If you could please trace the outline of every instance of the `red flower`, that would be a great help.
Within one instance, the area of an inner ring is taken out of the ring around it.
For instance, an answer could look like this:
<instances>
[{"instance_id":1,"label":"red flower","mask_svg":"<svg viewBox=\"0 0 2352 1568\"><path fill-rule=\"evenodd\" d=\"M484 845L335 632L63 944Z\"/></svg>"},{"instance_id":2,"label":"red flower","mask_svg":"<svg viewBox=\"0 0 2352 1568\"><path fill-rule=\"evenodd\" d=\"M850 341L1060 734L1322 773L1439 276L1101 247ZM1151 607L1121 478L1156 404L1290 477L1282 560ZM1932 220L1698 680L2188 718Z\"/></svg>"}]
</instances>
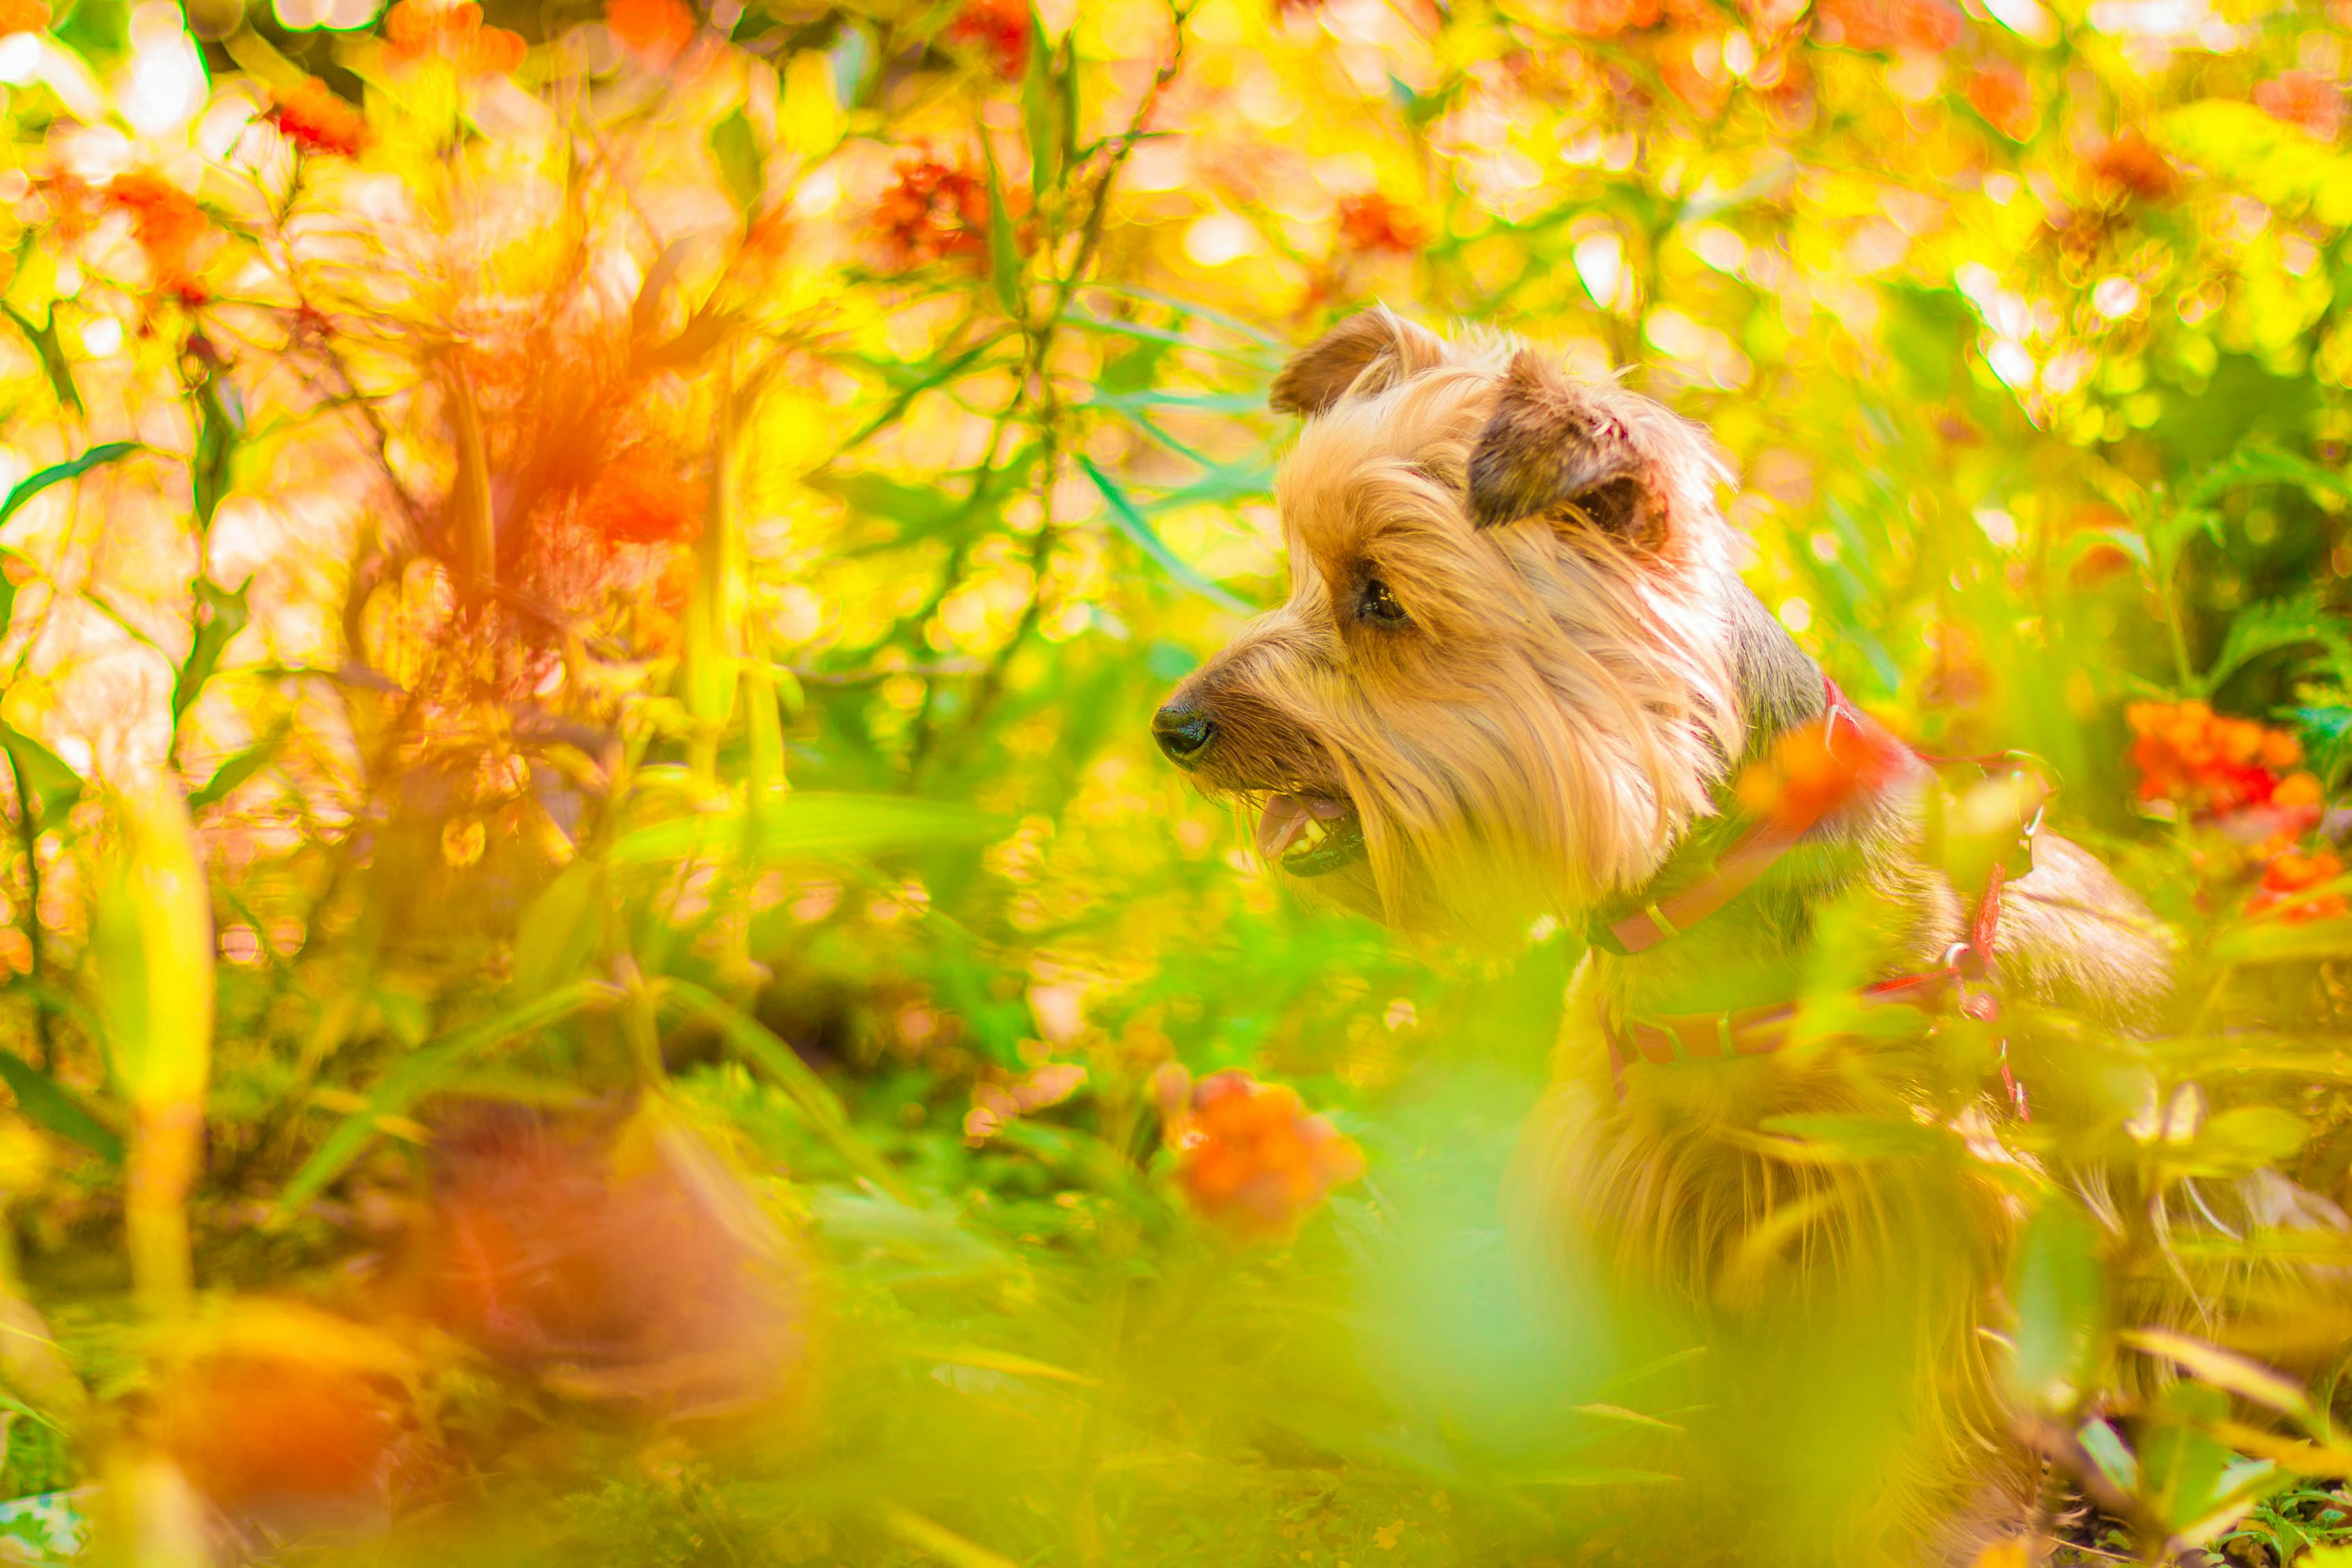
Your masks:
<instances>
[{"instance_id":1,"label":"red flower","mask_svg":"<svg viewBox=\"0 0 2352 1568\"><path fill-rule=\"evenodd\" d=\"M2345 917L2352 911L2341 891L2311 892L2344 875L2340 857L2324 850L2306 856L2286 849L2274 856L2265 866L2258 889L2245 906L2249 915L2273 912L2278 919L2291 922Z\"/></svg>"},{"instance_id":2,"label":"red flower","mask_svg":"<svg viewBox=\"0 0 2352 1568\"><path fill-rule=\"evenodd\" d=\"M1962 15L1946 0L1824 0L1816 6L1815 37L1823 43L1870 52L1884 52L1896 49L1941 53L1958 44L1964 30Z\"/></svg>"},{"instance_id":3,"label":"red flower","mask_svg":"<svg viewBox=\"0 0 2352 1568\"><path fill-rule=\"evenodd\" d=\"M2134 130L2110 141L2091 156L2087 167L2092 179L2114 196L2156 201L2167 200L2178 191L2180 178L2161 152L2143 134Z\"/></svg>"},{"instance_id":4,"label":"red flower","mask_svg":"<svg viewBox=\"0 0 2352 1568\"><path fill-rule=\"evenodd\" d=\"M958 14L948 31L957 41L986 47L999 76L1012 81L1024 76L1031 39L1031 15L1028 0L970 0Z\"/></svg>"},{"instance_id":5,"label":"red flower","mask_svg":"<svg viewBox=\"0 0 2352 1568\"><path fill-rule=\"evenodd\" d=\"M501 75L519 67L527 49L521 36L508 29L482 26L480 6L467 0L444 5L429 0L398 0L385 15L384 28L392 58L402 63L415 63L433 57L447 60L467 76Z\"/></svg>"},{"instance_id":6,"label":"red flower","mask_svg":"<svg viewBox=\"0 0 2352 1568\"><path fill-rule=\"evenodd\" d=\"M1375 191L1342 196L1337 205L1339 238L1346 248L1358 253L1384 252L1409 256L1422 248L1431 237L1427 226L1412 209Z\"/></svg>"},{"instance_id":7,"label":"red flower","mask_svg":"<svg viewBox=\"0 0 2352 1568\"><path fill-rule=\"evenodd\" d=\"M131 170L113 177L105 192L107 206L131 215L133 237L147 258L156 289L173 294L190 305L202 303L209 295L194 276L193 251L212 231L211 222L190 195L153 171Z\"/></svg>"},{"instance_id":8,"label":"red flower","mask_svg":"<svg viewBox=\"0 0 2352 1568\"><path fill-rule=\"evenodd\" d=\"M366 147L370 135L362 115L316 79L307 78L292 88L278 94L274 105L264 116L295 146L310 152L354 157Z\"/></svg>"},{"instance_id":9,"label":"red flower","mask_svg":"<svg viewBox=\"0 0 2352 1568\"><path fill-rule=\"evenodd\" d=\"M2318 821L2323 803L2317 780L2309 772L2288 772L2303 760L2302 745L2294 734L2250 721L2214 714L2206 703L2192 700L2177 704L2135 703L2126 711L2136 739L2129 756L2142 775L2137 792L2142 801L2168 801L2195 818L2211 819L2250 814L2263 819L2250 826L2276 826L2273 817L2294 831Z\"/></svg>"},{"instance_id":10,"label":"red flower","mask_svg":"<svg viewBox=\"0 0 2352 1568\"><path fill-rule=\"evenodd\" d=\"M650 446L634 449L604 467L581 498L581 521L607 543L653 543L689 541L698 537L707 504L707 486L681 477L667 450Z\"/></svg>"},{"instance_id":11,"label":"red flower","mask_svg":"<svg viewBox=\"0 0 2352 1568\"><path fill-rule=\"evenodd\" d=\"M2275 119L2299 126L2325 141L2335 141L2345 117L2345 97L2336 86L2310 71L2291 70L2256 85L2252 95L2253 103Z\"/></svg>"},{"instance_id":12,"label":"red flower","mask_svg":"<svg viewBox=\"0 0 2352 1568\"><path fill-rule=\"evenodd\" d=\"M1360 1152L1323 1117L1307 1113L1294 1089L1264 1084L1238 1069L1215 1073L1192 1089L1188 1106L1169 1129L1170 1142L1178 1149L1177 1175L1189 1204L1202 1218L1242 1240L1285 1238L1339 1185L1356 1180L1364 1171Z\"/></svg>"},{"instance_id":13,"label":"red flower","mask_svg":"<svg viewBox=\"0 0 2352 1568\"><path fill-rule=\"evenodd\" d=\"M2032 133L2036 119L2035 106L2030 86L2023 71L2010 61L1997 60L1971 75L1964 89L1969 102L1990 125L2011 140L2023 142Z\"/></svg>"},{"instance_id":14,"label":"red flower","mask_svg":"<svg viewBox=\"0 0 2352 1568\"><path fill-rule=\"evenodd\" d=\"M917 155L897 164L898 179L878 202L874 217L889 266L896 270L908 270L954 257L984 255L991 219L985 177L968 164L951 165Z\"/></svg>"},{"instance_id":15,"label":"red flower","mask_svg":"<svg viewBox=\"0 0 2352 1568\"><path fill-rule=\"evenodd\" d=\"M37 32L47 28L53 14L44 0L0 0L0 37L18 33Z\"/></svg>"},{"instance_id":16,"label":"red flower","mask_svg":"<svg viewBox=\"0 0 2352 1568\"><path fill-rule=\"evenodd\" d=\"M694 38L697 28L695 15L679 0L607 0L607 26L615 37L659 64L675 58Z\"/></svg>"},{"instance_id":17,"label":"red flower","mask_svg":"<svg viewBox=\"0 0 2352 1568\"><path fill-rule=\"evenodd\" d=\"M1770 755L1744 769L1734 788L1737 800L1744 809L1785 831L1801 831L1889 781L1904 765L1907 752L1884 730L1817 721L1780 735Z\"/></svg>"}]
</instances>

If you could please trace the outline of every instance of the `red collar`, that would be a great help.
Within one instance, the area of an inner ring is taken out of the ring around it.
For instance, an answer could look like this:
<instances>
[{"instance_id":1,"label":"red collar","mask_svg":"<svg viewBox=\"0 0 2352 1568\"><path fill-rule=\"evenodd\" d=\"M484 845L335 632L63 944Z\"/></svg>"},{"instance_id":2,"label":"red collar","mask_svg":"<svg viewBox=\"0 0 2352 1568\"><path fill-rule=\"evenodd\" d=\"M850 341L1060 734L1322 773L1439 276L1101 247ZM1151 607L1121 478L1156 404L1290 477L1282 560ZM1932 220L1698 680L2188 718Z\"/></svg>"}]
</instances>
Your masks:
<instances>
[{"instance_id":1,"label":"red collar","mask_svg":"<svg viewBox=\"0 0 2352 1568\"><path fill-rule=\"evenodd\" d=\"M1772 1054L1787 1045L1800 1005L1794 1000L1716 1013L1616 1016L1604 1005L1601 1019L1618 1098L1625 1097L1624 1070L1636 1060L1654 1064ZM1594 945L1624 957L1650 951L1716 912L1758 879L1826 815L1826 806L1806 813L1778 815L1749 828L1698 883L1590 933ZM1898 974L1862 987L1857 996L1866 1004L1911 1005L1934 1014L1951 1003L1969 1017L1990 1022L2000 1016L1991 961L2007 873L1997 862L1979 898L1967 941L1953 944L1937 969ZM1826 742L1835 756L1842 727L1851 731L1851 744L1914 752L1864 713L1824 674ZM2004 1048L2000 1075L2021 1117L2029 1114L2025 1092L2010 1074ZM2040 824L2039 811L2021 829L2021 847L2030 856L2032 836Z\"/></svg>"}]
</instances>

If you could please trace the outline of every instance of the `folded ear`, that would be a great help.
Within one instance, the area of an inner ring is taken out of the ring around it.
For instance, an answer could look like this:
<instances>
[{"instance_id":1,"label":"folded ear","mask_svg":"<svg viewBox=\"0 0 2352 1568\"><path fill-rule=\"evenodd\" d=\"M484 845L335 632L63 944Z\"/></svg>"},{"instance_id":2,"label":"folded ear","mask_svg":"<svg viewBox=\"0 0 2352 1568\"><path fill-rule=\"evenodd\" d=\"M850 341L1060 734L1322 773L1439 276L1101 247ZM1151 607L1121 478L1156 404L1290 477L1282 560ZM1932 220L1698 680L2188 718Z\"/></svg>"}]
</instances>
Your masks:
<instances>
[{"instance_id":1,"label":"folded ear","mask_svg":"<svg viewBox=\"0 0 2352 1568\"><path fill-rule=\"evenodd\" d=\"M1351 391L1366 395L1386 389L1417 372L1439 364L1444 356L1444 342L1426 329L1399 317L1383 306L1374 306L1347 319L1291 359L1278 374L1268 395L1274 411L1307 416L1321 414Z\"/></svg>"},{"instance_id":2,"label":"folded ear","mask_svg":"<svg viewBox=\"0 0 2352 1568\"><path fill-rule=\"evenodd\" d=\"M1661 444L1696 445L1689 427L1665 409L1610 382L1584 384L1570 378L1534 351L1520 350L1507 367L1497 402L1473 450L1467 478L1473 521L1483 528L1536 515L1577 520L1633 542L1654 547L1664 542L1668 499L1661 483Z\"/></svg>"}]
</instances>

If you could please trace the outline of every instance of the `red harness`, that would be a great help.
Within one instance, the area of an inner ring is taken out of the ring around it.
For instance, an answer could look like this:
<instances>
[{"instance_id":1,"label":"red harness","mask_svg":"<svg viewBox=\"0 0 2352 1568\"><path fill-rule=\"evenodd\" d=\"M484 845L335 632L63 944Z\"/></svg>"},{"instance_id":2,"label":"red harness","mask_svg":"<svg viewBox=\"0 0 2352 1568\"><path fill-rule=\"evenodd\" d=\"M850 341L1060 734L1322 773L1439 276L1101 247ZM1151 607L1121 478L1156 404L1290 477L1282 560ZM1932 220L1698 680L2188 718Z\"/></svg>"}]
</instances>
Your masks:
<instances>
[{"instance_id":1,"label":"red harness","mask_svg":"<svg viewBox=\"0 0 2352 1568\"><path fill-rule=\"evenodd\" d=\"M1657 1064L1773 1054L1787 1046L1800 1005L1793 1000L1722 1012L1619 1017L1604 1006L1601 1021L1613 1084L1620 1100L1626 1096L1625 1068L1637 1061ZM1724 853L1710 874L1670 899L1652 903L1589 934L1594 945L1622 957L1639 954L1669 941L1720 909L1752 883L1820 822L1827 804L1796 816L1784 813L1754 826ZM1950 1002L1966 1016L1990 1023L2000 1012L1993 986L1993 952L2007 876L2004 865L1996 861L1988 876L1965 942L1952 944L1939 968L1898 974L1864 986L1857 994L1866 1005L1906 1005L1933 1014ZM1928 758L1907 748L1859 710L1825 674L1824 742L1834 756L1840 726L1853 730L1853 744L1898 752L1931 762L1967 762L1986 764L2008 758ZM2002 1081L2021 1119L2030 1114L2025 1091L2010 1073L2004 1044L2000 1065ZM2041 816L2039 810L2021 828L2021 846L2028 852Z\"/></svg>"}]
</instances>

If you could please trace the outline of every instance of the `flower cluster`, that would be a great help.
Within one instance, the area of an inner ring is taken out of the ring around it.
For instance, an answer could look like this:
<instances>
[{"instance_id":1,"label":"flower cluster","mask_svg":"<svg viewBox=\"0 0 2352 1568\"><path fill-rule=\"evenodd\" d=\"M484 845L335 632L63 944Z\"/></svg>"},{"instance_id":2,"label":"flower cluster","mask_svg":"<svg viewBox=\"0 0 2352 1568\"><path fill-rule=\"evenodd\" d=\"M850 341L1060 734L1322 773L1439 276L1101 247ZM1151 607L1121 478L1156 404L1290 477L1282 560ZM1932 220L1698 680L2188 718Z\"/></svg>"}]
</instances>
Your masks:
<instances>
[{"instance_id":1,"label":"flower cluster","mask_svg":"<svg viewBox=\"0 0 2352 1568\"><path fill-rule=\"evenodd\" d=\"M1177 1175L1191 1208L1204 1220L1241 1240L1277 1240L1287 1237L1338 1186L1357 1179L1364 1171L1361 1152L1324 1117L1307 1112L1294 1089L1261 1082L1244 1071L1232 1069L1212 1075L1196 1085L1169 1122L1168 1140L1177 1149Z\"/></svg>"},{"instance_id":2,"label":"flower cluster","mask_svg":"<svg viewBox=\"0 0 2352 1568\"><path fill-rule=\"evenodd\" d=\"M1997 60L1970 75L1964 91L1969 104L1985 121L2011 141L2024 142L2033 132L2037 117L2032 89L2023 71L2011 62Z\"/></svg>"},{"instance_id":3,"label":"flower cluster","mask_svg":"<svg viewBox=\"0 0 2352 1568\"><path fill-rule=\"evenodd\" d=\"M1941 53L1959 43L1964 25L1961 12L1945 0L1824 0L1816 6L1815 37L1822 42L1872 53L1896 50Z\"/></svg>"},{"instance_id":4,"label":"flower cluster","mask_svg":"<svg viewBox=\"0 0 2352 1568\"><path fill-rule=\"evenodd\" d=\"M295 86L277 93L273 107L263 115L293 146L308 152L355 157L366 147L370 134L362 114L317 79L308 77Z\"/></svg>"},{"instance_id":5,"label":"flower cluster","mask_svg":"<svg viewBox=\"0 0 2352 1568\"><path fill-rule=\"evenodd\" d=\"M1777 739L1769 755L1745 768L1735 784L1735 798L1744 810L1785 832L1800 832L1854 800L1881 787L1903 767L1906 753L1900 744L1883 730L1824 719L1785 732Z\"/></svg>"},{"instance_id":6,"label":"flower cluster","mask_svg":"<svg viewBox=\"0 0 2352 1568\"><path fill-rule=\"evenodd\" d=\"M191 195L159 174L147 170L130 170L114 177L105 189L105 206L130 215L134 240L147 259L155 289L193 306L203 303L210 295L195 276L197 247L213 232L211 221Z\"/></svg>"},{"instance_id":7,"label":"flower cluster","mask_svg":"<svg viewBox=\"0 0 2352 1568\"><path fill-rule=\"evenodd\" d=\"M2302 745L2294 734L2250 721L2215 714L2205 702L2191 700L2176 704L2132 703L2126 716L2136 739L2129 757L2141 774L2137 795L2145 802L2167 801L2194 817L2226 817L2237 813L2265 810L2280 815L2281 826L2297 830L2316 821L2322 799L2317 780L2307 772L2294 771L2303 759Z\"/></svg>"},{"instance_id":8,"label":"flower cluster","mask_svg":"<svg viewBox=\"0 0 2352 1568\"><path fill-rule=\"evenodd\" d=\"M2181 177L2161 151L2143 134L2134 130L2105 142L2090 158L2086 169L2095 187L2113 198L2161 202L2179 193Z\"/></svg>"},{"instance_id":9,"label":"flower cluster","mask_svg":"<svg viewBox=\"0 0 2352 1568\"><path fill-rule=\"evenodd\" d=\"M2306 856L2290 849L2279 852L2266 863L2256 890L2245 907L2249 915L2268 913L2290 922L2345 917L2352 911L2342 890L2316 891L2342 877L2344 867L2338 855L2323 849Z\"/></svg>"},{"instance_id":10,"label":"flower cluster","mask_svg":"<svg viewBox=\"0 0 2352 1568\"><path fill-rule=\"evenodd\" d=\"M2256 84L2251 95L2255 105L2276 120L2298 126L2324 141L2334 142L2344 123L2347 112L2344 94L2332 83L2311 71L2291 70Z\"/></svg>"},{"instance_id":11,"label":"flower cluster","mask_svg":"<svg viewBox=\"0 0 2352 1568\"><path fill-rule=\"evenodd\" d=\"M985 176L967 163L950 164L918 154L902 160L896 165L897 180L882 195L873 216L887 265L894 270L908 270L952 258L975 257L985 253L990 220Z\"/></svg>"},{"instance_id":12,"label":"flower cluster","mask_svg":"<svg viewBox=\"0 0 2352 1568\"><path fill-rule=\"evenodd\" d=\"M665 63L676 58L692 41L698 26L693 13L679 0L608 0L607 25L614 37L656 63Z\"/></svg>"},{"instance_id":13,"label":"flower cluster","mask_svg":"<svg viewBox=\"0 0 2352 1568\"><path fill-rule=\"evenodd\" d=\"M708 487L680 475L674 455L656 443L631 449L603 468L580 497L580 520L593 533L608 543L657 543L691 541L698 536L708 500Z\"/></svg>"},{"instance_id":14,"label":"flower cluster","mask_svg":"<svg viewBox=\"0 0 2352 1568\"><path fill-rule=\"evenodd\" d=\"M969 0L951 23L948 33L955 41L984 48L998 76L1007 80L1019 80L1025 73L1031 39L1031 20L1028 0Z\"/></svg>"},{"instance_id":15,"label":"flower cluster","mask_svg":"<svg viewBox=\"0 0 2352 1568\"><path fill-rule=\"evenodd\" d=\"M505 28L483 26L481 8L468 0L445 5L430 0L398 0L385 16L383 26L392 59L412 65L433 58L446 60L466 76L504 75L520 66L527 50L522 36Z\"/></svg>"},{"instance_id":16,"label":"flower cluster","mask_svg":"<svg viewBox=\"0 0 2352 1568\"><path fill-rule=\"evenodd\" d=\"M2137 793L2143 802L2162 803L2191 820L2211 824L2252 848L2263 868L2245 911L2296 922L2347 913L2345 898L2336 892L2314 892L2343 873L2339 857L2324 849L2305 854L2295 841L2322 820L2323 788L2314 774L2300 768L2304 749L2294 734L2251 721L2215 714L2204 701L2134 703L2126 712L2135 738L2130 758L2141 775Z\"/></svg>"},{"instance_id":17,"label":"flower cluster","mask_svg":"<svg viewBox=\"0 0 2352 1568\"><path fill-rule=\"evenodd\" d=\"M1409 207L1375 190L1341 197L1337 209L1339 237L1345 248L1360 254L1379 252L1401 255L1412 255L1427 244L1431 235L1425 223Z\"/></svg>"}]
</instances>

